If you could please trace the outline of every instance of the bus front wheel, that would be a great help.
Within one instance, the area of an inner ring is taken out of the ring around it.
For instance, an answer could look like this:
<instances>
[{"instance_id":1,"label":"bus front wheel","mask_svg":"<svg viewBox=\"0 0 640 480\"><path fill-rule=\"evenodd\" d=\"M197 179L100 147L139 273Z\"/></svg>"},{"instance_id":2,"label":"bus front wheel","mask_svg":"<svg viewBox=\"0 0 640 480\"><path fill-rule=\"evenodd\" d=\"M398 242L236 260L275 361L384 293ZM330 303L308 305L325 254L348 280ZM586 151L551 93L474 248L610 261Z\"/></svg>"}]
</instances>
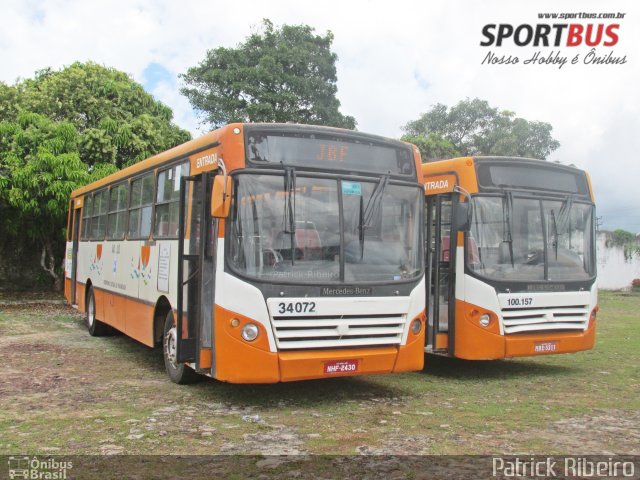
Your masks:
<instances>
[{"instance_id":1,"label":"bus front wheel","mask_svg":"<svg viewBox=\"0 0 640 480\"><path fill-rule=\"evenodd\" d=\"M104 336L108 334L110 330L109 326L100 321L96 317L96 306L95 295L92 287L90 286L87 293L86 304L86 310L85 323L90 335L95 337Z\"/></svg>"},{"instance_id":2,"label":"bus front wheel","mask_svg":"<svg viewBox=\"0 0 640 480\"><path fill-rule=\"evenodd\" d=\"M177 330L174 321L173 312L170 310L167 314L164 327L163 344L163 353L165 366L168 376L174 383L181 384L193 383L199 379L199 375L189 367L183 363L177 362Z\"/></svg>"}]
</instances>

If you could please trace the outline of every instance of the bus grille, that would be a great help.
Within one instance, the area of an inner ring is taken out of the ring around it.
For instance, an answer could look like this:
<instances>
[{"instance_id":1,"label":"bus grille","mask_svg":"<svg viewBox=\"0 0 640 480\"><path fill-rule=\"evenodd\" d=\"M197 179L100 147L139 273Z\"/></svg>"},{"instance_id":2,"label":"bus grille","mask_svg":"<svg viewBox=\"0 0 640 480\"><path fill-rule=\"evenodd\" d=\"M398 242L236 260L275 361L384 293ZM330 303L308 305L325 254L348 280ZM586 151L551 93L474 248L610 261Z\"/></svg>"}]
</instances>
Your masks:
<instances>
[{"instance_id":1,"label":"bus grille","mask_svg":"<svg viewBox=\"0 0 640 480\"><path fill-rule=\"evenodd\" d=\"M583 330L587 328L589 319L589 309L587 305L580 305L578 306L547 307L537 308L503 308L502 311L504 330L506 334L525 332L545 331L556 330Z\"/></svg>"},{"instance_id":2,"label":"bus grille","mask_svg":"<svg viewBox=\"0 0 640 480\"><path fill-rule=\"evenodd\" d=\"M303 316L273 316L272 321L277 345L279 349L287 350L294 349L331 348L390 345L400 345L406 321L406 315L398 314L385 314L383 315L342 315L315 317Z\"/></svg>"}]
</instances>

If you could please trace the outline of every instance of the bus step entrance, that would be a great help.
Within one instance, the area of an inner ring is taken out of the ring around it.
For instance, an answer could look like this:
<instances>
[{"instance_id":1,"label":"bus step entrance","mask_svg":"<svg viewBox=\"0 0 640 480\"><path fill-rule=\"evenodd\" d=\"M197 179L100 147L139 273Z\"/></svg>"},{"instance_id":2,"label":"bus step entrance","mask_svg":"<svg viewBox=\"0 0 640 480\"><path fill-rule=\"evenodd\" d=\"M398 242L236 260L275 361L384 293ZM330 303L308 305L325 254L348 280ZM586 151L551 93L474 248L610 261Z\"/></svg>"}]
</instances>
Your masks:
<instances>
[{"instance_id":1,"label":"bus step entrance","mask_svg":"<svg viewBox=\"0 0 640 480\"><path fill-rule=\"evenodd\" d=\"M210 201L212 177L208 171L195 176L181 177L179 215L178 270L177 274L179 287L177 293L178 327L177 358L178 362L194 362L198 371L200 363L199 355L202 347L212 349L213 307L214 303L215 255L211 238L217 238L217 230L213 228L210 218ZM187 202L190 196L191 204L189 210ZM186 321L186 328L181 327Z\"/></svg>"},{"instance_id":2,"label":"bus step entrance","mask_svg":"<svg viewBox=\"0 0 640 480\"><path fill-rule=\"evenodd\" d=\"M178 243L178 270L177 313L178 317L177 326L178 333L177 344L177 362L197 362L197 337L200 315L200 307L199 303L201 279L201 258L198 246L198 235L187 228L188 212L187 203L189 188L195 192L199 191L199 187L202 180L202 176L180 177L180 189ZM197 207L192 213L191 226L194 222L194 213L201 214ZM182 326L186 321L186 327Z\"/></svg>"}]
</instances>

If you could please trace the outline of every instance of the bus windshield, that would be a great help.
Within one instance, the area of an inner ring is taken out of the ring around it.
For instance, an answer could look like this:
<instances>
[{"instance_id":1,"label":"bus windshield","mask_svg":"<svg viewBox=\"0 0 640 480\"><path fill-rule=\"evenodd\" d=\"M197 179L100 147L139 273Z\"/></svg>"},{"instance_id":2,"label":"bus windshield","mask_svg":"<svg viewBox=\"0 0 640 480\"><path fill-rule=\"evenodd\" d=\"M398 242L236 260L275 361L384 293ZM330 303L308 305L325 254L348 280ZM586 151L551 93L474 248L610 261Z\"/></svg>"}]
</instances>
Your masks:
<instances>
[{"instance_id":1,"label":"bus windshield","mask_svg":"<svg viewBox=\"0 0 640 480\"><path fill-rule=\"evenodd\" d=\"M520 197L515 194L507 193L501 196L474 196L473 201L473 220L467 243L468 252L467 259L469 268L480 276L501 281L578 281L591 279L595 272L593 228L593 204L573 202L571 196L561 199L544 199Z\"/></svg>"},{"instance_id":2,"label":"bus windshield","mask_svg":"<svg viewBox=\"0 0 640 480\"><path fill-rule=\"evenodd\" d=\"M235 178L233 203L230 226L229 260L233 269L244 275L261 280L299 283L388 282L417 279L422 273L420 238L421 191L417 186L397 185L387 180L353 181L295 175L293 180L289 174L271 175L239 174Z\"/></svg>"}]
</instances>

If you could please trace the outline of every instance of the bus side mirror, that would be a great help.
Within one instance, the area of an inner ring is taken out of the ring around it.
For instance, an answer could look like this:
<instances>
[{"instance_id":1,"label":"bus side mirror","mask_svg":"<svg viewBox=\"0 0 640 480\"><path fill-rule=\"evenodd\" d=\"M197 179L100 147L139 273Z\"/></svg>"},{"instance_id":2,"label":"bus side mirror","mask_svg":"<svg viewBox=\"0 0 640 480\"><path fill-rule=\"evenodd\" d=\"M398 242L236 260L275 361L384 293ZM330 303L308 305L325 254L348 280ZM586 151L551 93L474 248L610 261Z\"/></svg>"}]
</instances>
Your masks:
<instances>
[{"instance_id":1,"label":"bus side mirror","mask_svg":"<svg viewBox=\"0 0 640 480\"><path fill-rule=\"evenodd\" d=\"M211 197L211 217L224 218L228 217L231 200L231 177L221 175L217 175L214 179Z\"/></svg>"},{"instance_id":2,"label":"bus side mirror","mask_svg":"<svg viewBox=\"0 0 640 480\"><path fill-rule=\"evenodd\" d=\"M464 203L458 202L455 203L455 208L452 229L455 231L467 231L470 229L472 216L471 204L468 201Z\"/></svg>"}]
</instances>

